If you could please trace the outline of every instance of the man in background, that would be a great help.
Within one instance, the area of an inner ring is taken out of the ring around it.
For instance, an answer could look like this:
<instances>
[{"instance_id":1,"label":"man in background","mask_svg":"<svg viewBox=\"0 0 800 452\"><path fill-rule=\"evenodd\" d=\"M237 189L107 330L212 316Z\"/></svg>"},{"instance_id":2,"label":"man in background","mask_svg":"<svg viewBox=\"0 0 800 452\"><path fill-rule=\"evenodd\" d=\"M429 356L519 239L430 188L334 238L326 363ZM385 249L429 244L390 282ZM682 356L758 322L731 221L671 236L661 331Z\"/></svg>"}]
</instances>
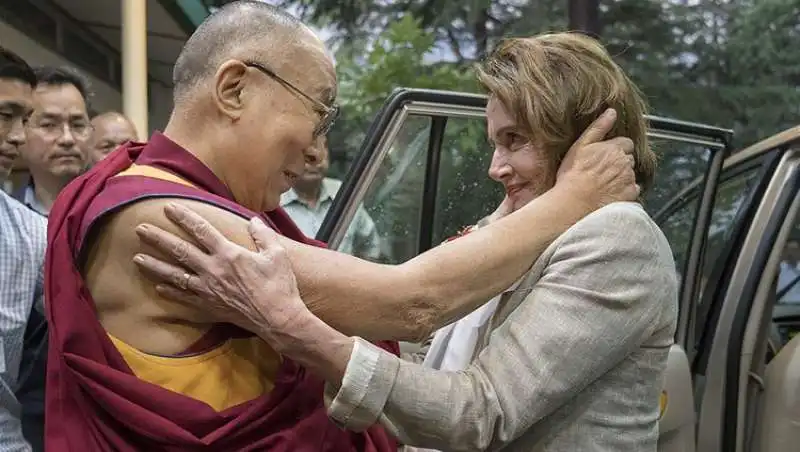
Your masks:
<instances>
[{"instance_id":1,"label":"man in background","mask_svg":"<svg viewBox=\"0 0 800 452\"><path fill-rule=\"evenodd\" d=\"M67 68L39 67L34 70L36 84L33 93L33 112L27 124L27 142L21 147L23 160L26 164L31 176L30 181L13 196L30 209L44 217L48 216L52 205L60 191L86 168L86 145L91 133L87 107L88 90L86 82L75 72ZM33 309L28 320L24 336L24 345L17 392L17 396L22 406L22 426L25 437L35 451L44 450L44 409L48 331L46 319L42 311Z\"/></svg>"},{"instance_id":2,"label":"man in background","mask_svg":"<svg viewBox=\"0 0 800 452\"><path fill-rule=\"evenodd\" d=\"M306 236L314 238L331 206L336 195L342 184L340 180L326 177L330 162L326 136L319 137L307 154L304 173L296 181L292 188L282 195L280 204ZM374 222L361 205L356 212L352 223L338 249L339 251L374 261L382 257L382 242Z\"/></svg>"},{"instance_id":3,"label":"man in background","mask_svg":"<svg viewBox=\"0 0 800 452\"><path fill-rule=\"evenodd\" d=\"M125 116L121 113L114 111L110 111L100 114L91 119L92 133L87 148L87 157L89 166L93 166L104 158L122 144L129 141L137 141L137 132L132 122Z\"/></svg>"},{"instance_id":4,"label":"man in background","mask_svg":"<svg viewBox=\"0 0 800 452\"><path fill-rule=\"evenodd\" d=\"M15 197L30 208L43 215L47 216L56 196L70 181L82 173L86 166L86 145L91 133L91 126L88 118L87 105L87 85L77 73L65 68L41 67L35 69L37 84L33 94L34 111L29 121L27 129L27 143L22 149L22 157L31 175L30 182L15 193Z\"/></svg>"},{"instance_id":5,"label":"man in background","mask_svg":"<svg viewBox=\"0 0 800 452\"><path fill-rule=\"evenodd\" d=\"M46 245L46 221L44 217L27 208L0 190L0 278L0 451L7 452L31 451L31 446L24 440L20 422L21 406L13 391L19 385L21 361L26 324L33 311L43 320L43 276L42 271ZM37 80L32 70L21 58L0 46L0 183L7 178L26 138L24 124L32 110L32 92Z\"/></svg>"}]
</instances>

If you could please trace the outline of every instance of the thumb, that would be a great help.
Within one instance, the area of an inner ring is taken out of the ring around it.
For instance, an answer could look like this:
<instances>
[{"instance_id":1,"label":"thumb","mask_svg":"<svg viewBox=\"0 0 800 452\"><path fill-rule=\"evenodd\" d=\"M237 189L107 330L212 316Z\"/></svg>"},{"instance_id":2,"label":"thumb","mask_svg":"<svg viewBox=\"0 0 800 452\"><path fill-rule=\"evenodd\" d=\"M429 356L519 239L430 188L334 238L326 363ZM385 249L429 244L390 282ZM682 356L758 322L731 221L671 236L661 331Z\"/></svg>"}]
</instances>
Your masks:
<instances>
[{"instance_id":1,"label":"thumb","mask_svg":"<svg viewBox=\"0 0 800 452\"><path fill-rule=\"evenodd\" d=\"M253 217L249 223L248 229L258 252L263 252L268 248L270 243L274 243L277 238L277 234L258 217Z\"/></svg>"},{"instance_id":2,"label":"thumb","mask_svg":"<svg viewBox=\"0 0 800 452\"><path fill-rule=\"evenodd\" d=\"M574 149L586 146L593 143L599 142L604 140L608 133L613 127L617 118L617 113L615 109L610 108L605 111L596 119L592 122L571 147L571 149Z\"/></svg>"}]
</instances>

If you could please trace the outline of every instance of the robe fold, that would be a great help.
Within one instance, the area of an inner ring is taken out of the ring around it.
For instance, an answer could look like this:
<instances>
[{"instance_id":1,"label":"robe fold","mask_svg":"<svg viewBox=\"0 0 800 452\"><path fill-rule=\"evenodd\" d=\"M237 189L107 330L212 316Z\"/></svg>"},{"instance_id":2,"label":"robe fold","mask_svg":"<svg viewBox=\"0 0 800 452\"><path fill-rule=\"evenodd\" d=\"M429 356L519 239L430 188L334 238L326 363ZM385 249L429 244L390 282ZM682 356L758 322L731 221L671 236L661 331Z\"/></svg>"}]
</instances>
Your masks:
<instances>
[{"instance_id":1,"label":"robe fold","mask_svg":"<svg viewBox=\"0 0 800 452\"><path fill-rule=\"evenodd\" d=\"M234 452L257 451L291 452L350 451L380 452L397 450L397 443L379 425L359 433L341 430L329 420L323 401L324 382L291 360L284 358L277 373L272 391L256 399L219 412L199 401L140 380L133 374L98 320L92 298L84 282L78 265L85 240L99 220L118 209L147 198L187 198L209 203L246 218L257 215L237 204L224 184L193 155L157 132L147 144L131 143L120 148L65 188L54 205L49 218L45 281L46 308L50 337L46 400L46 450L55 452L144 451L207 451ZM306 238L281 208L260 216L270 225L284 235L298 241L319 246L325 245ZM113 177L133 164L150 166L172 173L195 187L143 176ZM213 329L219 340L251 334L227 324ZM378 344L396 354L400 352L395 342Z\"/></svg>"}]
</instances>

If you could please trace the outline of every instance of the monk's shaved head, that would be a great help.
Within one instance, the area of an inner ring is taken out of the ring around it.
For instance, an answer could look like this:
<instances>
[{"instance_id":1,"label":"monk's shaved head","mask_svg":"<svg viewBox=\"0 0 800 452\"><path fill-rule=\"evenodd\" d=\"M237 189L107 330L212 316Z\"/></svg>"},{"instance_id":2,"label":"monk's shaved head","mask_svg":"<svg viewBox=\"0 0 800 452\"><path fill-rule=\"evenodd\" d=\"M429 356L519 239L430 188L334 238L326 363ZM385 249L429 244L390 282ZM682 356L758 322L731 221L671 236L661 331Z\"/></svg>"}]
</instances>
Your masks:
<instances>
[{"instance_id":1,"label":"monk's shaved head","mask_svg":"<svg viewBox=\"0 0 800 452\"><path fill-rule=\"evenodd\" d=\"M338 110L335 104L336 76L332 59L322 42L311 29L281 9L259 1L239 1L227 4L208 17L189 38L176 62L174 70L174 109L164 133L192 153L223 181L238 203L256 211L269 211L278 207L281 193L289 189L304 170L306 153L320 134L326 133Z\"/></svg>"},{"instance_id":2,"label":"monk's shaved head","mask_svg":"<svg viewBox=\"0 0 800 452\"><path fill-rule=\"evenodd\" d=\"M266 64L279 65L287 54L299 46L318 46L324 53L324 44L299 20L280 8L258 1L243 0L226 4L205 19L195 31L186 43L174 66L173 75L174 94L176 103L203 80L213 76L220 64L231 58L258 58Z\"/></svg>"}]
</instances>

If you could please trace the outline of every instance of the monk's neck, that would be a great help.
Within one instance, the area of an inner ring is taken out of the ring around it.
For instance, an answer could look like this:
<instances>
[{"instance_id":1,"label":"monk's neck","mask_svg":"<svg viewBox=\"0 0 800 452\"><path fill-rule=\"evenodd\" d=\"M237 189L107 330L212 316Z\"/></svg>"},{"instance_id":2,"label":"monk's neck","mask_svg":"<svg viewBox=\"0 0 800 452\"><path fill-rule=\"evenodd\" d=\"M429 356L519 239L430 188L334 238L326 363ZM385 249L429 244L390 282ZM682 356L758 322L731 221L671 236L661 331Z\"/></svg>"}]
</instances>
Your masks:
<instances>
[{"instance_id":1,"label":"monk's neck","mask_svg":"<svg viewBox=\"0 0 800 452\"><path fill-rule=\"evenodd\" d=\"M175 126L171 120L164 130L162 134L191 154L208 168L216 176L226 185L224 166L221 163L215 156L214 150L216 146L212 140L198 134L191 131L186 131L184 128Z\"/></svg>"}]
</instances>

